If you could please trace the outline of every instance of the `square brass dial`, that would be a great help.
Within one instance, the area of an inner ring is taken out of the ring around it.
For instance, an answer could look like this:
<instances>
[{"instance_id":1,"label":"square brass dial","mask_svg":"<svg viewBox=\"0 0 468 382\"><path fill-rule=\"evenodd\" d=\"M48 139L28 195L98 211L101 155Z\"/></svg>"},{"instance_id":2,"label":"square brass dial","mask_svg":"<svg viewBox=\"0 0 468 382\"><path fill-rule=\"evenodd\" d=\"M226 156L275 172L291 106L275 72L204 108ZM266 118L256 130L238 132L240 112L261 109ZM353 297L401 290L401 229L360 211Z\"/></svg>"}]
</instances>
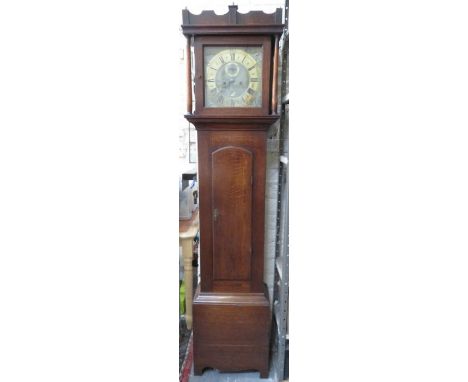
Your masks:
<instances>
[{"instance_id":1,"label":"square brass dial","mask_svg":"<svg viewBox=\"0 0 468 382\"><path fill-rule=\"evenodd\" d=\"M216 108L258 108L262 106L262 78L263 52L261 46L204 46L204 79L205 107Z\"/></svg>"}]
</instances>

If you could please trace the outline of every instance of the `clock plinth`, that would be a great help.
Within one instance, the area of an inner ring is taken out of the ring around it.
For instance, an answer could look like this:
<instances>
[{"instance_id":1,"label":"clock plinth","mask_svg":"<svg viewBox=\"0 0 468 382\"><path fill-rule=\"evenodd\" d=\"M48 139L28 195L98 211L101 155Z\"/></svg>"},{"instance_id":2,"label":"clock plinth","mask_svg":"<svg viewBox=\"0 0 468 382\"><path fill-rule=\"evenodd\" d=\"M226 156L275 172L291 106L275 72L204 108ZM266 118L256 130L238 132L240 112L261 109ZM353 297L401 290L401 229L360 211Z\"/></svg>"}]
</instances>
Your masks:
<instances>
[{"instance_id":1,"label":"clock plinth","mask_svg":"<svg viewBox=\"0 0 468 382\"><path fill-rule=\"evenodd\" d=\"M278 38L283 29L281 8L271 15L255 11L243 14L237 12L237 6L230 6L227 15L217 15L211 11L204 11L197 16L184 9L182 29L190 44L193 39L195 69L194 78L195 110L192 114L191 89L188 96L186 119L197 128L198 143L199 214L200 232L200 285L193 300L193 353L195 374L200 375L206 367L228 372L258 370L262 378L268 377L271 312L269 296L263 279L264 261L266 152L267 130L280 117L276 113L276 89ZM189 54L187 72L190 73L191 58Z\"/></svg>"},{"instance_id":2,"label":"clock plinth","mask_svg":"<svg viewBox=\"0 0 468 382\"><path fill-rule=\"evenodd\" d=\"M193 330L194 358L194 375L201 375L204 369L208 367L224 371L236 371L255 370L259 371L262 378L268 378L271 311L266 287L264 293L250 293L246 295L239 293L201 293L198 288L194 299L193 312L195 317Z\"/></svg>"}]
</instances>

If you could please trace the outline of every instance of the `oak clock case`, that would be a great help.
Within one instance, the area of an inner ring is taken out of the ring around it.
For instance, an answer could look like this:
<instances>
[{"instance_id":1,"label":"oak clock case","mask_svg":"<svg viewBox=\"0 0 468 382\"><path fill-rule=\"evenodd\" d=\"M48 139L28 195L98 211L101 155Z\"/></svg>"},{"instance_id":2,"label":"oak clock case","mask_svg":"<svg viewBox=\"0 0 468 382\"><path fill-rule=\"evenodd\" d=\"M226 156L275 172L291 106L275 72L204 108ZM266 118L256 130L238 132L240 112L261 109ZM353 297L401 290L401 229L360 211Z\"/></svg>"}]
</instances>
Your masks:
<instances>
[{"instance_id":1,"label":"oak clock case","mask_svg":"<svg viewBox=\"0 0 468 382\"><path fill-rule=\"evenodd\" d=\"M267 133L270 126L279 118L274 107L274 89L277 66L277 42L283 26L281 8L271 15L256 11L243 14L237 12L237 6L229 6L229 14L217 15L211 11L204 11L199 15L192 14L187 10L183 11L183 32L187 38L187 51L190 58L190 48L193 43L195 68L194 80L195 109L192 113L191 87L188 88L187 113L184 117L196 127L198 136L199 217L200 225L200 284L193 299L193 355L195 375L201 375L206 367L226 371L258 370L262 378L268 377L271 312L268 291L263 280L264 260L266 152ZM190 79L190 59L188 59L187 75Z\"/></svg>"}]
</instances>

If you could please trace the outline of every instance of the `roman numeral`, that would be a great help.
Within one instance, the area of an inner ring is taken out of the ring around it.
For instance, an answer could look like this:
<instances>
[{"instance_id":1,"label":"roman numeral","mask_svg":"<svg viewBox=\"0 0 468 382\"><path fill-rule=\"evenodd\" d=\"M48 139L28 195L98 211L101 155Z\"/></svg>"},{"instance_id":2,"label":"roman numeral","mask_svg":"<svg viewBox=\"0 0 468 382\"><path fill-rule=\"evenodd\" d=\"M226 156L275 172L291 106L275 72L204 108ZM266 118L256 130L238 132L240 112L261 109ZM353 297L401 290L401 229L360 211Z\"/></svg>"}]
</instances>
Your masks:
<instances>
[{"instance_id":1,"label":"roman numeral","mask_svg":"<svg viewBox=\"0 0 468 382\"><path fill-rule=\"evenodd\" d=\"M253 96L255 93L255 91L253 89L249 88L248 88L247 92L251 95Z\"/></svg>"},{"instance_id":2,"label":"roman numeral","mask_svg":"<svg viewBox=\"0 0 468 382\"><path fill-rule=\"evenodd\" d=\"M248 71L249 71L255 68L256 66L256 64L255 64L249 68L248 67Z\"/></svg>"},{"instance_id":3,"label":"roman numeral","mask_svg":"<svg viewBox=\"0 0 468 382\"><path fill-rule=\"evenodd\" d=\"M259 78L255 78L257 77L253 78L250 78L250 81L253 82L259 82Z\"/></svg>"},{"instance_id":4,"label":"roman numeral","mask_svg":"<svg viewBox=\"0 0 468 382\"><path fill-rule=\"evenodd\" d=\"M219 59L221 63L222 64L226 63L225 62L222 56L220 56Z\"/></svg>"},{"instance_id":5,"label":"roman numeral","mask_svg":"<svg viewBox=\"0 0 468 382\"><path fill-rule=\"evenodd\" d=\"M231 58L231 61L235 61L235 52L231 52L230 54Z\"/></svg>"},{"instance_id":6,"label":"roman numeral","mask_svg":"<svg viewBox=\"0 0 468 382\"><path fill-rule=\"evenodd\" d=\"M215 82L215 79L208 79L207 82Z\"/></svg>"},{"instance_id":7,"label":"roman numeral","mask_svg":"<svg viewBox=\"0 0 468 382\"><path fill-rule=\"evenodd\" d=\"M208 66L208 68L213 69L211 70L217 71L217 69L211 66Z\"/></svg>"}]
</instances>

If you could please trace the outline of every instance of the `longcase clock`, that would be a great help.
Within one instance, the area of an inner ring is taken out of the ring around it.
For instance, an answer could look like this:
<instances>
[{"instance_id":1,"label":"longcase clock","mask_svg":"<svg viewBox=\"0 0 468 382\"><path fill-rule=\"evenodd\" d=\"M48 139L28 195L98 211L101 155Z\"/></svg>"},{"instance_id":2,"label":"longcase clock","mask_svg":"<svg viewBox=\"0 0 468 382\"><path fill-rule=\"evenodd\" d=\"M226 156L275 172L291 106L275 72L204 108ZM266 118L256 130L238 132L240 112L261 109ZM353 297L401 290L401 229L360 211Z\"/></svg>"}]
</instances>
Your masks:
<instances>
[{"instance_id":1,"label":"longcase clock","mask_svg":"<svg viewBox=\"0 0 468 382\"><path fill-rule=\"evenodd\" d=\"M278 41L283 29L281 8L270 15L257 10L242 15L234 4L225 15L217 15L212 11L204 11L198 16L184 9L182 29L187 39L187 119L196 127L198 136L198 146L200 229L200 266L201 280L193 301L193 339L194 373L199 376L207 367L225 371L258 370L263 378L268 376L271 315L268 291L263 280L264 252L266 140L269 127L278 119L277 106ZM192 110L191 47L194 51L194 82L195 110Z\"/></svg>"}]
</instances>

